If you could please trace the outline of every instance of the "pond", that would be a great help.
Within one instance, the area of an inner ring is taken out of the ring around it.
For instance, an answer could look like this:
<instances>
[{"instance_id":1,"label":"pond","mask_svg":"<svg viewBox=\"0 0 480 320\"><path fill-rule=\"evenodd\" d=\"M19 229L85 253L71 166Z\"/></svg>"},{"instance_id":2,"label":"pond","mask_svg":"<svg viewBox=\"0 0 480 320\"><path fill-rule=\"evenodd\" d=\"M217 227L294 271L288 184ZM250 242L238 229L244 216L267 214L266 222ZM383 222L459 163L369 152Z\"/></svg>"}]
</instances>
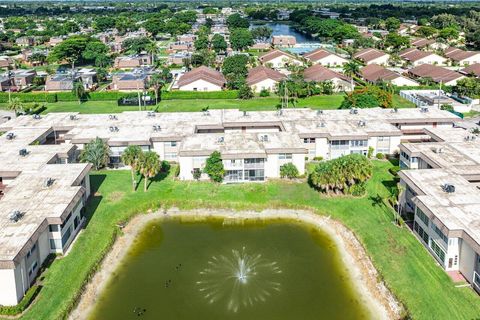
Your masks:
<instances>
[{"instance_id":1,"label":"pond","mask_svg":"<svg viewBox=\"0 0 480 320\"><path fill-rule=\"evenodd\" d=\"M297 43L307 43L318 42L318 40L316 40L312 37L307 34L302 33L298 31L289 24L287 23L282 23L274 22L276 23L271 22L273 23L260 24L256 25L258 24L253 25L253 27L263 26L267 26L273 30L272 35L288 35L295 36L296 38Z\"/></svg>"},{"instance_id":2,"label":"pond","mask_svg":"<svg viewBox=\"0 0 480 320\"><path fill-rule=\"evenodd\" d=\"M342 264L340 254L334 241L325 233L316 229L295 223L277 221L236 224L226 224L221 220L211 220L200 222L183 222L176 220L150 222L140 234L102 292L89 319L107 320L112 319L256 319L270 320L295 319L369 319L373 317L351 284L347 267Z\"/></svg>"}]
</instances>

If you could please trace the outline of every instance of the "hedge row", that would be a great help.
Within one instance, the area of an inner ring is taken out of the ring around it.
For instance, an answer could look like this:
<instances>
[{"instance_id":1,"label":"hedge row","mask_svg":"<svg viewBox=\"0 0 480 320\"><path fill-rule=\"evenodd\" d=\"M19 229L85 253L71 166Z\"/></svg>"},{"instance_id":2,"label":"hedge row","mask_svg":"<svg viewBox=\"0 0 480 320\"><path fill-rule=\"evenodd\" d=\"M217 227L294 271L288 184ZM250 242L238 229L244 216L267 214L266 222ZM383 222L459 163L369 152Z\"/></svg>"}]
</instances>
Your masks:
<instances>
[{"instance_id":1,"label":"hedge row","mask_svg":"<svg viewBox=\"0 0 480 320\"><path fill-rule=\"evenodd\" d=\"M29 289L28 289L25 295L17 306L0 306L0 315L11 316L16 315L21 313L27 308L37 295L40 291L40 287L38 286L33 286Z\"/></svg>"},{"instance_id":2,"label":"hedge row","mask_svg":"<svg viewBox=\"0 0 480 320\"><path fill-rule=\"evenodd\" d=\"M77 97L71 92L60 92L56 93L38 92L30 92L28 93L11 93L11 98L18 98L24 103L41 102L45 102L52 103L60 101L78 101ZM115 101L121 98L132 97L136 97L138 93L129 93L114 91L107 91L103 92L91 92L86 95L85 100L98 101ZM0 103L7 103L9 100L9 94L4 92L0 93Z\"/></svg>"},{"instance_id":3,"label":"hedge row","mask_svg":"<svg viewBox=\"0 0 480 320\"><path fill-rule=\"evenodd\" d=\"M207 92L191 91L173 91L163 92L161 96L162 100L185 99L238 99L238 90L226 90L224 91Z\"/></svg>"},{"instance_id":4,"label":"hedge row","mask_svg":"<svg viewBox=\"0 0 480 320\"><path fill-rule=\"evenodd\" d=\"M429 86L425 85L421 85L419 86L394 86L394 90L397 94L402 90L437 90L439 89L439 85L431 85ZM450 92L452 91L452 87L443 85L442 88L442 90L446 92Z\"/></svg>"}]
</instances>

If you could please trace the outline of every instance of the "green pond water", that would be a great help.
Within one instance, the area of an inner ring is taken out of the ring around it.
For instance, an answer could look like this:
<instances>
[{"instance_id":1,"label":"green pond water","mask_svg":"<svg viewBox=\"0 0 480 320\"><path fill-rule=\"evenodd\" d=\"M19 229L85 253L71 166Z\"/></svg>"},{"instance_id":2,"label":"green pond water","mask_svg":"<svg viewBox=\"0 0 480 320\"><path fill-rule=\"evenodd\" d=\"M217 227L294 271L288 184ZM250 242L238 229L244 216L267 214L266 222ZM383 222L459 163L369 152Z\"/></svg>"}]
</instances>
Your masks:
<instances>
[{"instance_id":1,"label":"green pond water","mask_svg":"<svg viewBox=\"0 0 480 320\"><path fill-rule=\"evenodd\" d=\"M352 288L348 275L348 268L341 263L335 243L328 235L315 229L294 223L276 221L242 224L226 224L221 221L190 222L171 220L150 222L140 234L119 267L113 274L92 312L90 319L106 320L113 319L267 319L371 319L372 315Z\"/></svg>"}]
</instances>

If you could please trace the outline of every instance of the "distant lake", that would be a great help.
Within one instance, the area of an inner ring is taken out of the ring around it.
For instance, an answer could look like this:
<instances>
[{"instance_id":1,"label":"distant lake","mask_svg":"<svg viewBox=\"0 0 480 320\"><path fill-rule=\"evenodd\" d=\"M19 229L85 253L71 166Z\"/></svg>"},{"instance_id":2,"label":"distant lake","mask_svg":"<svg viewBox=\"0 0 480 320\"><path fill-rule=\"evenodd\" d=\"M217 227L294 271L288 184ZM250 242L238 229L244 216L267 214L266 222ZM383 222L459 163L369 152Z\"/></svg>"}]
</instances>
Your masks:
<instances>
[{"instance_id":1,"label":"distant lake","mask_svg":"<svg viewBox=\"0 0 480 320\"><path fill-rule=\"evenodd\" d=\"M273 31L272 35L288 35L295 36L296 38L297 43L304 43L319 42L314 39L308 35L299 32L293 28L290 24L286 23L280 23L276 22L278 23L255 24L252 25L252 27L256 27L264 25L272 29Z\"/></svg>"}]
</instances>

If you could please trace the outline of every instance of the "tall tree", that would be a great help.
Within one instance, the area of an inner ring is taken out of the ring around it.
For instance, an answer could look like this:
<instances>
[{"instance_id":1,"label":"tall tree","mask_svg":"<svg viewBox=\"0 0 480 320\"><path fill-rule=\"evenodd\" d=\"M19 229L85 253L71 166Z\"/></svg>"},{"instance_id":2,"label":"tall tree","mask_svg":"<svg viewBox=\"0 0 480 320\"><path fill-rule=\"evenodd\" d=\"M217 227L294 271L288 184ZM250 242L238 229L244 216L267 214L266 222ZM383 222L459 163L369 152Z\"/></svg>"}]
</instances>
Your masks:
<instances>
[{"instance_id":1,"label":"tall tree","mask_svg":"<svg viewBox=\"0 0 480 320\"><path fill-rule=\"evenodd\" d=\"M248 29L242 28L237 28L232 31L230 37L230 42L233 49L242 51L250 46L254 44L253 38L251 33Z\"/></svg>"},{"instance_id":2,"label":"tall tree","mask_svg":"<svg viewBox=\"0 0 480 320\"><path fill-rule=\"evenodd\" d=\"M131 145L126 148L123 153L121 157L122 160L124 164L130 166L131 175L132 183L132 188L134 192L135 190L136 185L135 180L135 174L138 170L139 160L143 152L141 148L140 147L135 145Z\"/></svg>"},{"instance_id":3,"label":"tall tree","mask_svg":"<svg viewBox=\"0 0 480 320\"><path fill-rule=\"evenodd\" d=\"M217 53L225 52L227 49L227 43L225 40L224 36L223 36L220 34L214 34L212 38L211 43L213 50Z\"/></svg>"},{"instance_id":4,"label":"tall tree","mask_svg":"<svg viewBox=\"0 0 480 320\"><path fill-rule=\"evenodd\" d=\"M156 43L152 41L153 42L148 43L145 48L147 53L151 55L152 64L153 66L155 62L155 58L159 51L159 50Z\"/></svg>"},{"instance_id":5,"label":"tall tree","mask_svg":"<svg viewBox=\"0 0 480 320\"><path fill-rule=\"evenodd\" d=\"M159 173L160 169L160 162L159 157L157 153L153 151L148 151L141 154L139 158L138 164L138 168L140 172L144 178L144 192L147 192L148 179L155 177Z\"/></svg>"},{"instance_id":6,"label":"tall tree","mask_svg":"<svg viewBox=\"0 0 480 320\"><path fill-rule=\"evenodd\" d=\"M21 112L22 112L24 107L22 102L21 102L20 98L16 97L15 97L11 99L10 100L7 105L7 109L15 112L16 115Z\"/></svg>"},{"instance_id":7,"label":"tall tree","mask_svg":"<svg viewBox=\"0 0 480 320\"><path fill-rule=\"evenodd\" d=\"M158 104L158 99L160 95L160 93L162 89L165 84L165 81L162 75L156 73L151 76L149 82L149 86L153 87L154 89L155 94L156 104Z\"/></svg>"},{"instance_id":8,"label":"tall tree","mask_svg":"<svg viewBox=\"0 0 480 320\"><path fill-rule=\"evenodd\" d=\"M83 83L79 80L75 80L73 83L72 93L73 93L78 100L79 104L81 104L81 103L84 98L86 94L86 92Z\"/></svg>"}]
</instances>

